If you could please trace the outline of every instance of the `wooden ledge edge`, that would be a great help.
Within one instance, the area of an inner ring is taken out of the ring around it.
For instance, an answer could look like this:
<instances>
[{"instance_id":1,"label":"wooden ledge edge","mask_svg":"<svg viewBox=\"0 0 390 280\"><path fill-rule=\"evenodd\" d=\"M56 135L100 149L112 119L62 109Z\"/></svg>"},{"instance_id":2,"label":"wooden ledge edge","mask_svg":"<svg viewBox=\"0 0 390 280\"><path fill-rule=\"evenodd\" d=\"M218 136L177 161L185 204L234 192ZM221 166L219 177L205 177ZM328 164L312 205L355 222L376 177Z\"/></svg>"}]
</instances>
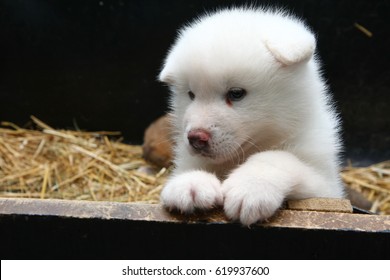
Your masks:
<instances>
[{"instance_id":1,"label":"wooden ledge edge","mask_svg":"<svg viewBox=\"0 0 390 280\"><path fill-rule=\"evenodd\" d=\"M317 211L324 212L332 212L349 213L353 213L353 208L350 201L348 199L330 198L309 198L307 199L297 200L293 200L287 201L287 208L291 210Z\"/></svg>"},{"instance_id":2,"label":"wooden ledge edge","mask_svg":"<svg viewBox=\"0 0 390 280\"><path fill-rule=\"evenodd\" d=\"M49 216L111 220L147 221L162 222L185 223L203 223L222 224L231 223L226 218L221 210L216 210L208 212L203 212L188 216L177 213L169 213L160 204L123 203L117 202L100 202L59 200L49 199L45 200L37 199L5 198L0 198L0 217L6 215ZM319 229L334 230L345 230L375 232L386 232L390 233L390 216L370 215L346 213L293 210L279 210L274 216L267 221L252 226L288 228Z\"/></svg>"}]
</instances>

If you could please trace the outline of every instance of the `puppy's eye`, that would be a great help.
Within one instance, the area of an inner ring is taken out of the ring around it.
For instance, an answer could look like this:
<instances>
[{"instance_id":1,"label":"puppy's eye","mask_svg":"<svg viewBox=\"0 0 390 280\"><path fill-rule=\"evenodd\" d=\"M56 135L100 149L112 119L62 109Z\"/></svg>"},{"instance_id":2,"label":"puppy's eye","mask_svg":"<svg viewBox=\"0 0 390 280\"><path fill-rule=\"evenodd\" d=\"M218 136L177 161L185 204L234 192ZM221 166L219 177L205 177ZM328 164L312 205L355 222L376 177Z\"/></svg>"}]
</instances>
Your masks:
<instances>
[{"instance_id":1,"label":"puppy's eye","mask_svg":"<svg viewBox=\"0 0 390 280\"><path fill-rule=\"evenodd\" d=\"M192 100L196 99L195 98L195 95L192 91L188 91L189 98Z\"/></svg>"},{"instance_id":2,"label":"puppy's eye","mask_svg":"<svg viewBox=\"0 0 390 280\"><path fill-rule=\"evenodd\" d=\"M232 88L227 92L226 97L228 101L233 102L242 100L245 96L246 94L246 90L241 88Z\"/></svg>"}]
</instances>

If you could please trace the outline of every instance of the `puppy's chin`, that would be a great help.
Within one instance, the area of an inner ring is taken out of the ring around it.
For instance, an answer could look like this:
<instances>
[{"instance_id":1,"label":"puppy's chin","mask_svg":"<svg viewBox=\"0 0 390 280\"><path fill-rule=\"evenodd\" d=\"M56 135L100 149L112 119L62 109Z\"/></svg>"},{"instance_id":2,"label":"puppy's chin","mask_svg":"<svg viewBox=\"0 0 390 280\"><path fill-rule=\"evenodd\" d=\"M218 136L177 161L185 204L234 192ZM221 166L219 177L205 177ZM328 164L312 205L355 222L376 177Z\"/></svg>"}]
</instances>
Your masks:
<instances>
[{"instance_id":1,"label":"puppy's chin","mask_svg":"<svg viewBox=\"0 0 390 280\"><path fill-rule=\"evenodd\" d=\"M232 160L232 158L225 154L219 154L210 150L198 151L194 149L190 146L188 144L187 148L191 156L196 157L202 159L202 160L214 165L221 165L227 162Z\"/></svg>"}]
</instances>

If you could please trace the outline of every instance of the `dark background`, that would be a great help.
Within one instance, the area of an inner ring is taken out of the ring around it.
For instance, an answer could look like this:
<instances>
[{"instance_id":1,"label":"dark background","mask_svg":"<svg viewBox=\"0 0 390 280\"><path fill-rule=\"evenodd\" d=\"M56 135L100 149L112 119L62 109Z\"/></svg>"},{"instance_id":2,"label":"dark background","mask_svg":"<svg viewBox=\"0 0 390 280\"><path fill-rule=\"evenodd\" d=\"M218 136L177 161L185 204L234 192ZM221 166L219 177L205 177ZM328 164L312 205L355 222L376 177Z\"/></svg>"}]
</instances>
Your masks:
<instances>
[{"instance_id":1,"label":"dark background","mask_svg":"<svg viewBox=\"0 0 390 280\"><path fill-rule=\"evenodd\" d=\"M249 228L233 223L224 224L199 222L195 224L121 220L109 219L82 219L50 216L10 215L0 216L1 225L4 230L0 231L1 242L0 259L39 259L43 260L58 259L98 259L129 260L136 259L140 260L147 259L157 260L162 259L199 259L203 260L226 259L240 259L244 260L253 259L263 260L276 259L286 260L291 259L304 260L329 259L338 260L342 259L353 260L360 259L389 260L390 239L388 232L367 232L351 230L327 230L292 228L278 228L255 226ZM330 266L323 269L332 269Z\"/></svg>"},{"instance_id":2,"label":"dark background","mask_svg":"<svg viewBox=\"0 0 390 280\"><path fill-rule=\"evenodd\" d=\"M122 132L127 142L141 144L143 131L148 124L167 110L167 88L155 80L166 53L173 41L178 27L207 10L248 2L244 1L169 1L147 0L140 1L70 0L0 0L0 121L13 121L21 126L27 124L31 114L57 128L80 128L88 130L117 130ZM390 36L389 32L390 2L386 0L297 1L251 1L251 3L276 5L288 8L308 22L318 36L318 50L323 63L324 74L334 95L334 99L342 117L345 148L344 158L350 158L356 163L363 164L390 158L390 91L389 68ZM371 38L356 28L353 23L358 23L374 33Z\"/></svg>"}]
</instances>

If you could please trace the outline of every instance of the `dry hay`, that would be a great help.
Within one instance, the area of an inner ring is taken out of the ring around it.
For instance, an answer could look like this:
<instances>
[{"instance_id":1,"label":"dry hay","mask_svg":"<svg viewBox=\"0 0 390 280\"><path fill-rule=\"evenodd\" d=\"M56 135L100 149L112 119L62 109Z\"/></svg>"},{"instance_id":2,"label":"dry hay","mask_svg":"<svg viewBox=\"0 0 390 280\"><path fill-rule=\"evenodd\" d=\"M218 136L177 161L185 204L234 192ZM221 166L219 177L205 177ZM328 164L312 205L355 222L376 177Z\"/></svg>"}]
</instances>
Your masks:
<instances>
[{"instance_id":1,"label":"dry hay","mask_svg":"<svg viewBox=\"0 0 390 280\"><path fill-rule=\"evenodd\" d=\"M366 167L353 167L349 166L343 169L341 173L341 177L347 186L359 192L370 201L374 203L370 211L388 215L390 214L390 161L383 162Z\"/></svg>"},{"instance_id":2,"label":"dry hay","mask_svg":"<svg viewBox=\"0 0 390 280\"><path fill-rule=\"evenodd\" d=\"M160 192L169 172L166 168L158 169L154 168L143 160L141 147L122 143L118 132L88 132L65 130L56 130L36 118L32 117L37 129L27 129L21 128L11 123L3 122L0 128L0 197L51 198L82 200L158 203ZM390 215L390 160L364 168L347 167L340 173L345 184L361 193L369 200L373 202L372 211Z\"/></svg>"},{"instance_id":3,"label":"dry hay","mask_svg":"<svg viewBox=\"0 0 390 280\"><path fill-rule=\"evenodd\" d=\"M140 201L144 202L155 203L159 202L159 194L165 181L167 169L155 170L143 160L141 147L122 143L118 132L89 132L62 130L56 130L36 118L31 117L38 129L27 129L21 128L11 123L3 122L0 128L0 197L48 198L55 198L59 199L132 202Z\"/></svg>"}]
</instances>

